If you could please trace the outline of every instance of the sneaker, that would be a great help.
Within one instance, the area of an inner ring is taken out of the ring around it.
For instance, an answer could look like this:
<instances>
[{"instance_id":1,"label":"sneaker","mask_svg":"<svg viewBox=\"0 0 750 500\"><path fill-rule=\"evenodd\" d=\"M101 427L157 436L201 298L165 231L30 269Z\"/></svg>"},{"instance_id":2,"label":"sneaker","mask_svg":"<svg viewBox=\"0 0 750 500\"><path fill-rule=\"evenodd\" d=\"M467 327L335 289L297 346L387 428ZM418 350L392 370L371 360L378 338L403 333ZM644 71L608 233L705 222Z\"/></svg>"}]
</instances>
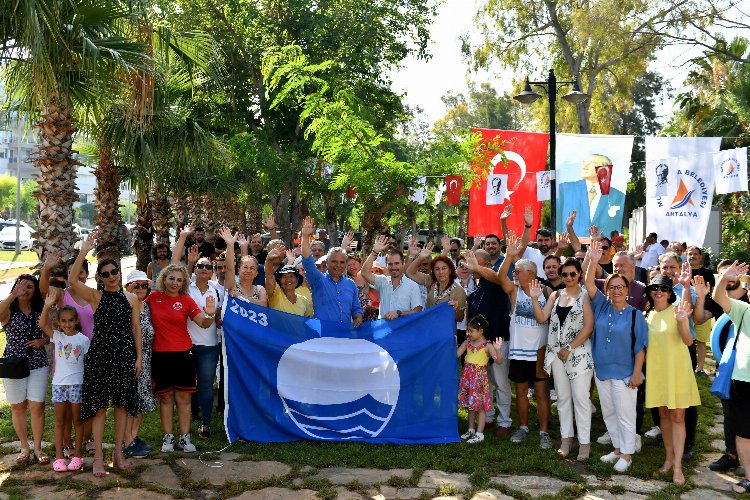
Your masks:
<instances>
[{"instance_id":1,"label":"sneaker","mask_svg":"<svg viewBox=\"0 0 750 500\"><path fill-rule=\"evenodd\" d=\"M552 449L553 447L553 443L551 437L548 433L544 432L540 432L540 448L543 449Z\"/></svg>"},{"instance_id":2,"label":"sneaker","mask_svg":"<svg viewBox=\"0 0 750 500\"><path fill-rule=\"evenodd\" d=\"M466 440L467 440L476 434L476 432L474 429L470 428L469 428L466 433L462 434L460 437L461 439Z\"/></svg>"},{"instance_id":3,"label":"sneaker","mask_svg":"<svg viewBox=\"0 0 750 500\"><path fill-rule=\"evenodd\" d=\"M140 437L136 436L134 439L135 442L139 444L137 445L142 449L149 453L153 450L153 446L150 445L141 439Z\"/></svg>"},{"instance_id":4,"label":"sneaker","mask_svg":"<svg viewBox=\"0 0 750 500\"><path fill-rule=\"evenodd\" d=\"M174 435L172 434L165 434L163 438L162 448L162 452L166 453L175 451L174 450Z\"/></svg>"},{"instance_id":5,"label":"sneaker","mask_svg":"<svg viewBox=\"0 0 750 500\"><path fill-rule=\"evenodd\" d=\"M642 438L639 434L635 434L635 453L639 453L641 451L642 447Z\"/></svg>"},{"instance_id":6,"label":"sneaker","mask_svg":"<svg viewBox=\"0 0 750 500\"><path fill-rule=\"evenodd\" d=\"M550 401L557 401L558 398L557 393L555 389L551 389L550 392Z\"/></svg>"},{"instance_id":7,"label":"sneaker","mask_svg":"<svg viewBox=\"0 0 750 500\"><path fill-rule=\"evenodd\" d=\"M650 438L654 439L660 436L661 435L661 431L659 426L654 426L654 427L645 433L644 436Z\"/></svg>"},{"instance_id":8,"label":"sneaker","mask_svg":"<svg viewBox=\"0 0 750 500\"><path fill-rule=\"evenodd\" d=\"M209 438L210 438L211 434L210 425L202 425L199 430L199 438L205 440Z\"/></svg>"},{"instance_id":9,"label":"sneaker","mask_svg":"<svg viewBox=\"0 0 750 500\"><path fill-rule=\"evenodd\" d=\"M631 461L627 461L622 458L619 458L615 464L614 466L614 470L619 473L623 473L627 471L631 465L632 463L632 459Z\"/></svg>"},{"instance_id":10,"label":"sneaker","mask_svg":"<svg viewBox=\"0 0 750 500\"><path fill-rule=\"evenodd\" d=\"M134 458L144 458L148 455L148 451L141 447L138 441L134 439L129 445L124 448L124 453L128 456Z\"/></svg>"},{"instance_id":11,"label":"sneaker","mask_svg":"<svg viewBox=\"0 0 750 500\"><path fill-rule=\"evenodd\" d=\"M526 428L519 428L510 438L511 442L516 443L520 443L524 441L527 437L530 431Z\"/></svg>"},{"instance_id":12,"label":"sneaker","mask_svg":"<svg viewBox=\"0 0 750 500\"><path fill-rule=\"evenodd\" d=\"M739 466L739 462L738 458L733 458L727 454L724 454L717 460L709 465L709 469L713 471L720 472L726 472L735 469Z\"/></svg>"},{"instance_id":13,"label":"sneaker","mask_svg":"<svg viewBox=\"0 0 750 500\"><path fill-rule=\"evenodd\" d=\"M476 432L467 440L467 444L475 444L483 441L484 439L484 434L482 433Z\"/></svg>"},{"instance_id":14,"label":"sneaker","mask_svg":"<svg viewBox=\"0 0 750 500\"><path fill-rule=\"evenodd\" d=\"M196 451L196 447L191 443L189 434L183 434L185 435L180 435L179 439L178 446L182 451L187 453L191 453Z\"/></svg>"},{"instance_id":15,"label":"sneaker","mask_svg":"<svg viewBox=\"0 0 750 500\"><path fill-rule=\"evenodd\" d=\"M527 395L528 399L534 399L535 395L535 389L531 388L529 388L527 392Z\"/></svg>"},{"instance_id":16,"label":"sneaker","mask_svg":"<svg viewBox=\"0 0 750 500\"><path fill-rule=\"evenodd\" d=\"M601 444L602 445L607 445L612 443L610 435L607 431L604 434L597 439L597 443Z\"/></svg>"},{"instance_id":17,"label":"sneaker","mask_svg":"<svg viewBox=\"0 0 750 500\"><path fill-rule=\"evenodd\" d=\"M698 371L696 373L697 378L698 377L709 377L708 373L702 370Z\"/></svg>"},{"instance_id":18,"label":"sneaker","mask_svg":"<svg viewBox=\"0 0 750 500\"><path fill-rule=\"evenodd\" d=\"M608 454L601 457L600 461L604 463L614 463L620 459L620 456L613 451Z\"/></svg>"}]
</instances>

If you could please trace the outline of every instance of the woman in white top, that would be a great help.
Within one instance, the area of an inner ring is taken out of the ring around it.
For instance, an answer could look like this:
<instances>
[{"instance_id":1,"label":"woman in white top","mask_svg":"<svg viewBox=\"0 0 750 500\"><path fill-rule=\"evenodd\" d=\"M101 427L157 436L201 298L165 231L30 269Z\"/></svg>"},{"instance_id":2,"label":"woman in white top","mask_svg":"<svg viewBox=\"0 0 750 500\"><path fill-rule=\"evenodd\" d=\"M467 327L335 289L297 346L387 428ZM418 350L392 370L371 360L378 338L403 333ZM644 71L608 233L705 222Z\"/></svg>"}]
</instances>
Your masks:
<instances>
[{"instance_id":1,"label":"woman in white top","mask_svg":"<svg viewBox=\"0 0 750 500\"><path fill-rule=\"evenodd\" d=\"M226 256L226 270L224 286L226 290L230 295L244 299L252 303L266 307L268 306L267 294L263 286L252 284L259 273L259 265L257 259L251 255L244 255L240 258L239 265L239 280L236 279L235 272L235 243L243 244L246 240L245 236L240 234L233 234L229 228L225 227L219 230L219 235L223 238L227 245Z\"/></svg>"}]
</instances>

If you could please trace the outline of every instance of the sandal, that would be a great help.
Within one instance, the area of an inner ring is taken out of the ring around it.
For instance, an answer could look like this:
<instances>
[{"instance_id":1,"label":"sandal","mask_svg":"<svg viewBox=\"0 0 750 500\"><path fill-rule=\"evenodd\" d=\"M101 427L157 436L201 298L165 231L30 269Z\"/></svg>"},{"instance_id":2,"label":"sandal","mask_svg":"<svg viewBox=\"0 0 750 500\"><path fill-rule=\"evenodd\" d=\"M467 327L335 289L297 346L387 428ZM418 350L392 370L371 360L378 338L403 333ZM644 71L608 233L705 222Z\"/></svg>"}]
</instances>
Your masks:
<instances>
[{"instance_id":1,"label":"sandal","mask_svg":"<svg viewBox=\"0 0 750 500\"><path fill-rule=\"evenodd\" d=\"M89 454L94 454L95 452L94 439L89 439L91 440L86 440L84 443L85 452Z\"/></svg>"},{"instance_id":2,"label":"sandal","mask_svg":"<svg viewBox=\"0 0 750 500\"><path fill-rule=\"evenodd\" d=\"M31 453L30 449L22 449L16 459L16 463L18 464L22 464L27 463L30 461L31 457Z\"/></svg>"},{"instance_id":3,"label":"sandal","mask_svg":"<svg viewBox=\"0 0 750 500\"><path fill-rule=\"evenodd\" d=\"M100 459L95 458L93 462L93 473L94 477L101 478L106 476L106 471L105 471L103 458L98 458Z\"/></svg>"},{"instance_id":4,"label":"sandal","mask_svg":"<svg viewBox=\"0 0 750 500\"><path fill-rule=\"evenodd\" d=\"M132 469L133 465L129 462L122 456L113 455L113 466L118 469L122 471L126 471Z\"/></svg>"},{"instance_id":5,"label":"sandal","mask_svg":"<svg viewBox=\"0 0 750 500\"><path fill-rule=\"evenodd\" d=\"M35 454L39 465L46 465L50 463L50 457L47 455L42 451L34 451Z\"/></svg>"},{"instance_id":6,"label":"sandal","mask_svg":"<svg viewBox=\"0 0 750 500\"><path fill-rule=\"evenodd\" d=\"M733 486L733 491L736 493L741 494L746 493L744 494L750 493L750 480L746 479L742 479L737 483Z\"/></svg>"},{"instance_id":7,"label":"sandal","mask_svg":"<svg viewBox=\"0 0 750 500\"><path fill-rule=\"evenodd\" d=\"M67 466L67 470L70 471L74 471L81 470L83 467L83 460L79 457L73 457L70 462Z\"/></svg>"},{"instance_id":8,"label":"sandal","mask_svg":"<svg viewBox=\"0 0 750 500\"><path fill-rule=\"evenodd\" d=\"M64 458L58 458L60 459L56 459L53 463L53 470L56 472L67 472L68 470L66 463Z\"/></svg>"}]
</instances>

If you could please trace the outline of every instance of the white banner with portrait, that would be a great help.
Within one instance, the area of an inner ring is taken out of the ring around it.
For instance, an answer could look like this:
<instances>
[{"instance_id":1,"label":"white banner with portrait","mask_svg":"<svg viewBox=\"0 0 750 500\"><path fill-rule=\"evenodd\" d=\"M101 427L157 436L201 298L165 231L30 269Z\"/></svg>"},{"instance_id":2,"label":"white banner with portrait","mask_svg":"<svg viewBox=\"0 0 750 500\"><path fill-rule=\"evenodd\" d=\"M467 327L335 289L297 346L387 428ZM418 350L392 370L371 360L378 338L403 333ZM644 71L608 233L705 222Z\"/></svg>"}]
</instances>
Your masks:
<instances>
[{"instance_id":1,"label":"white banner with portrait","mask_svg":"<svg viewBox=\"0 0 750 500\"><path fill-rule=\"evenodd\" d=\"M634 136L597 135L593 134L557 134L556 161L557 189L556 229L558 233L564 232L568 214L574 211L578 214L573 228L579 236L587 235L590 226L595 225L608 237L613 229L621 232L627 186L630 179L630 163Z\"/></svg>"}]
</instances>

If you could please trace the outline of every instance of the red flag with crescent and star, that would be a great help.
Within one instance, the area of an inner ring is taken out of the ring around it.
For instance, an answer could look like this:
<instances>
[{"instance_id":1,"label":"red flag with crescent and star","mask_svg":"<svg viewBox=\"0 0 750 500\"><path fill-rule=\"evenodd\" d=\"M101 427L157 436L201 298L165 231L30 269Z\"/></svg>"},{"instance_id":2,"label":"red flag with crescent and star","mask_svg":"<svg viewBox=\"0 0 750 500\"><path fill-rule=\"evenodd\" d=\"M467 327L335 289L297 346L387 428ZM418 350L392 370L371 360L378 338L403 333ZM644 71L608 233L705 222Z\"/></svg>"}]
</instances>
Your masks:
<instances>
[{"instance_id":1,"label":"red flag with crescent and star","mask_svg":"<svg viewBox=\"0 0 750 500\"><path fill-rule=\"evenodd\" d=\"M446 186L446 205L459 205L462 191L462 176L446 176L445 180Z\"/></svg>"},{"instance_id":2,"label":"red flag with crescent and star","mask_svg":"<svg viewBox=\"0 0 750 500\"><path fill-rule=\"evenodd\" d=\"M537 182L536 172L546 170L549 135L545 133L539 133L482 129L475 129L474 132L481 132L483 141L492 141L500 146L507 162L503 162L503 155L488 148L484 156L480 161L489 166L489 174L508 174L507 187L503 204L487 205L487 179L474 183L470 189L469 212L469 225L468 232L470 236L493 234L504 237L501 233L500 216L508 203L513 204L513 211L508 220L508 228L520 236L525 226L523 214L526 206L531 206L534 216L532 227L532 240L539 225L542 203L538 201L536 192Z\"/></svg>"}]
</instances>

